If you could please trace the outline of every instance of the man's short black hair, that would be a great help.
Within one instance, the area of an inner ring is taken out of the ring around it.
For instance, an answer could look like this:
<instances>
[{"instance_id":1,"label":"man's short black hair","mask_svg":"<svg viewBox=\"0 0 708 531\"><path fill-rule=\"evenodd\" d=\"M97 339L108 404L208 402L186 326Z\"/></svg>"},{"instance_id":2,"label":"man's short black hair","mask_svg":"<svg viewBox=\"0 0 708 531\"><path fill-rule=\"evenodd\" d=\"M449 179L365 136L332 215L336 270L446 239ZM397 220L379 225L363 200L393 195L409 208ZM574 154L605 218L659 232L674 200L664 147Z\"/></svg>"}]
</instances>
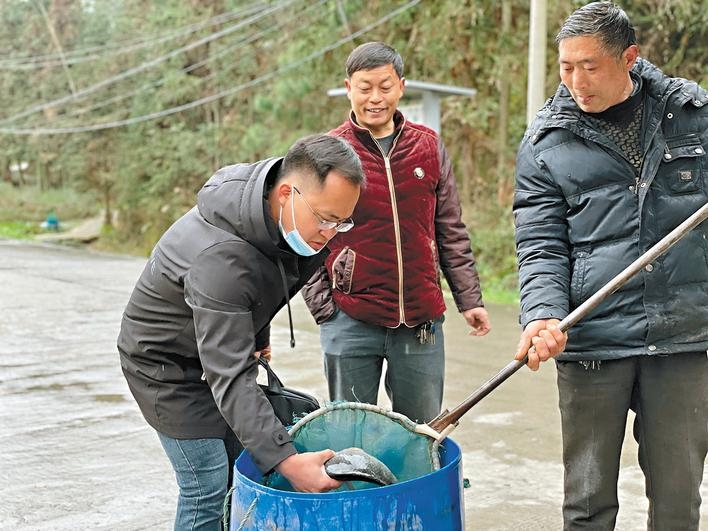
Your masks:
<instances>
[{"instance_id":1,"label":"man's short black hair","mask_svg":"<svg viewBox=\"0 0 708 531\"><path fill-rule=\"evenodd\" d=\"M607 52L619 58L623 52L628 46L637 44L635 30L626 13L618 6L611 2L601 1L588 4L574 11L565 21L556 37L556 43L559 44L563 39L581 36L593 36L599 38Z\"/></svg>"},{"instance_id":2,"label":"man's short black hair","mask_svg":"<svg viewBox=\"0 0 708 531\"><path fill-rule=\"evenodd\" d=\"M353 184L364 187L365 183L365 177L358 155L347 141L340 138L322 134L316 134L301 138L290 147L282 163L279 174L282 177L294 172L299 171L316 176L318 184L323 185L327 176L334 169Z\"/></svg>"},{"instance_id":3,"label":"man's short black hair","mask_svg":"<svg viewBox=\"0 0 708 531\"><path fill-rule=\"evenodd\" d=\"M346 69L347 77L350 78L356 72L364 70L369 70L391 64L396 72L399 78L403 79L403 70L404 66L402 57L395 49L382 42L369 42L359 46L352 51L346 62Z\"/></svg>"}]
</instances>

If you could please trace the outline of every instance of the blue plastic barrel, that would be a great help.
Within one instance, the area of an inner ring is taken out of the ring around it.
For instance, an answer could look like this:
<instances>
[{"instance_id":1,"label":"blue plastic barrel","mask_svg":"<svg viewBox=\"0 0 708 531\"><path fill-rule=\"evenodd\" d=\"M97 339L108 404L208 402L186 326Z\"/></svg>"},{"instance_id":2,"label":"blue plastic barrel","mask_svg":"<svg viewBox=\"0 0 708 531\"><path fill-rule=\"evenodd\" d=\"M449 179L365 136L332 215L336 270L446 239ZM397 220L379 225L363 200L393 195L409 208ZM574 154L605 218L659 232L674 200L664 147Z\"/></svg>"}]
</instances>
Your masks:
<instances>
[{"instance_id":1,"label":"blue plastic barrel","mask_svg":"<svg viewBox=\"0 0 708 531\"><path fill-rule=\"evenodd\" d=\"M262 476L247 452L243 452L234 465L234 489L231 500L231 519L230 530L287 531L332 531L431 530L460 531L464 529L464 507L462 485L462 464L460 447L448 437L440 446L441 468L427 475L388 486L367 489L313 494L278 490L261 485Z\"/></svg>"}]
</instances>

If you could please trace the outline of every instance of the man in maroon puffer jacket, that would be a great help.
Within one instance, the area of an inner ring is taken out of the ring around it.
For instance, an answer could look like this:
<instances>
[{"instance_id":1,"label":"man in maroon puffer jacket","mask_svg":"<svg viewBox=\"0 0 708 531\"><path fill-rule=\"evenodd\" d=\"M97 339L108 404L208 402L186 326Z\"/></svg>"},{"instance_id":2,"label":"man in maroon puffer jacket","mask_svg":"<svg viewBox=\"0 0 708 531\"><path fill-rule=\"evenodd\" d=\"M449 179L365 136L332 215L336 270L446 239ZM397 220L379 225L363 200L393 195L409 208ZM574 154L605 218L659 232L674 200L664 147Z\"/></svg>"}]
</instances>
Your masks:
<instances>
[{"instance_id":1,"label":"man in maroon puffer jacket","mask_svg":"<svg viewBox=\"0 0 708 531\"><path fill-rule=\"evenodd\" d=\"M387 363L385 386L394 411L424 423L439 414L443 394L444 372L443 315L446 308L440 282L440 269L445 274L457 307L472 328L471 335L482 336L490 330L489 316L483 305L479 280L467 230L461 219L461 208L450 161L441 139L431 128L408 122L396 107L404 91L403 62L397 51L382 42L370 42L357 47L347 59L345 84L352 111L344 123L329 133L347 140L359 154L368 181L353 215L356 228L330 243L331 255L303 289L304 300L321 328L321 343L331 399L376 403L384 358Z\"/></svg>"}]
</instances>

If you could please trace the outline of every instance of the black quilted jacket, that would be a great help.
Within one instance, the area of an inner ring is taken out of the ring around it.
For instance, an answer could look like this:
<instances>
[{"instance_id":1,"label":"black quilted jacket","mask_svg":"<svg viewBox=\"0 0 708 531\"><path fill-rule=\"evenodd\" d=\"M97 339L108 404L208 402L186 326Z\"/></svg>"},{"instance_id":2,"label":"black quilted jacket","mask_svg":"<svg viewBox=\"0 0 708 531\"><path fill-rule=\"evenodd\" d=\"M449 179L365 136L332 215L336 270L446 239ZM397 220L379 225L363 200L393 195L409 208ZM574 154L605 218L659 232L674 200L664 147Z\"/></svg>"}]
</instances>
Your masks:
<instances>
[{"instance_id":1,"label":"black quilted jacket","mask_svg":"<svg viewBox=\"0 0 708 531\"><path fill-rule=\"evenodd\" d=\"M525 134L518 153L514 208L521 294L521 324L549 317L563 318L708 200L708 93L694 82L665 76L658 68L639 58L632 73L642 77L645 94L643 138L645 153L638 180L632 165L607 137L592 127L562 84L541 110ZM571 329L567 349L558 359L590 360L707 350L708 346L708 222L704 222Z\"/></svg>"}]
</instances>

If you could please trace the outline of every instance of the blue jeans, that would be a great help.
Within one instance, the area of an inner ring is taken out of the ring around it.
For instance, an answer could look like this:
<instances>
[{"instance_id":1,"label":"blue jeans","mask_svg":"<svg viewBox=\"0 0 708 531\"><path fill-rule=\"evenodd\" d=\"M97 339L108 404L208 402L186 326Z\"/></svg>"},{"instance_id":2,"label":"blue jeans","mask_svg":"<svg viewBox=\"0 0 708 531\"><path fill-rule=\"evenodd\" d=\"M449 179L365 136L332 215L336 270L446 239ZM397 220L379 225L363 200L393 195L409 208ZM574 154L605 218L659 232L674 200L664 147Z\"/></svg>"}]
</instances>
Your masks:
<instances>
[{"instance_id":1,"label":"blue jeans","mask_svg":"<svg viewBox=\"0 0 708 531\"><path fill-rule=\"evenodd\" d=\"M230 461L225 442L221 439L175 439L158 432L159 439L174 469L179 489L179 494L174 527L174 531L222 531L221 521L224 500L228 489Z\"/></svg>"},{"instance_id":2,"label":"blue jeans","mask_svg":"<svg viewBox=\"0 0 708 531\"><path fill-rule=\"evenodd\" d=\"M563 516L565 531L587 529L609 531L614 529L618 508L617 485L621 452L628 411L635 411L634 436L638 443L638 460L645 477L645 489L649 504L647 530L664 530L698 531L701 500L700 489L708 444L708 361L705 351L661 356L639 356L616 360L602 361L599 367L595 364L587 368L575 361L557 361L557 369L563 443L563 459L565 468Z\"/></svg>"},{"instance_id":3,"label":"blue jeans","mask_svg":"<svg viewBox=\"0 0 708 531\"><path fill-rule=\"evenodd\" d=\"M427 422L439 414L442 403L445 365L444 356L443 315L435 321L435 344L421 344L416 336L417 330L403 325L393 328L369 324L354 319L339 309L329 320L321 324L320 335L326 376L328 381L330 401L349 401L376 404L384 359L388 363L385 378L385 388L394 411L402 414L414 421Z\"/></svg>"}]
</instances>

